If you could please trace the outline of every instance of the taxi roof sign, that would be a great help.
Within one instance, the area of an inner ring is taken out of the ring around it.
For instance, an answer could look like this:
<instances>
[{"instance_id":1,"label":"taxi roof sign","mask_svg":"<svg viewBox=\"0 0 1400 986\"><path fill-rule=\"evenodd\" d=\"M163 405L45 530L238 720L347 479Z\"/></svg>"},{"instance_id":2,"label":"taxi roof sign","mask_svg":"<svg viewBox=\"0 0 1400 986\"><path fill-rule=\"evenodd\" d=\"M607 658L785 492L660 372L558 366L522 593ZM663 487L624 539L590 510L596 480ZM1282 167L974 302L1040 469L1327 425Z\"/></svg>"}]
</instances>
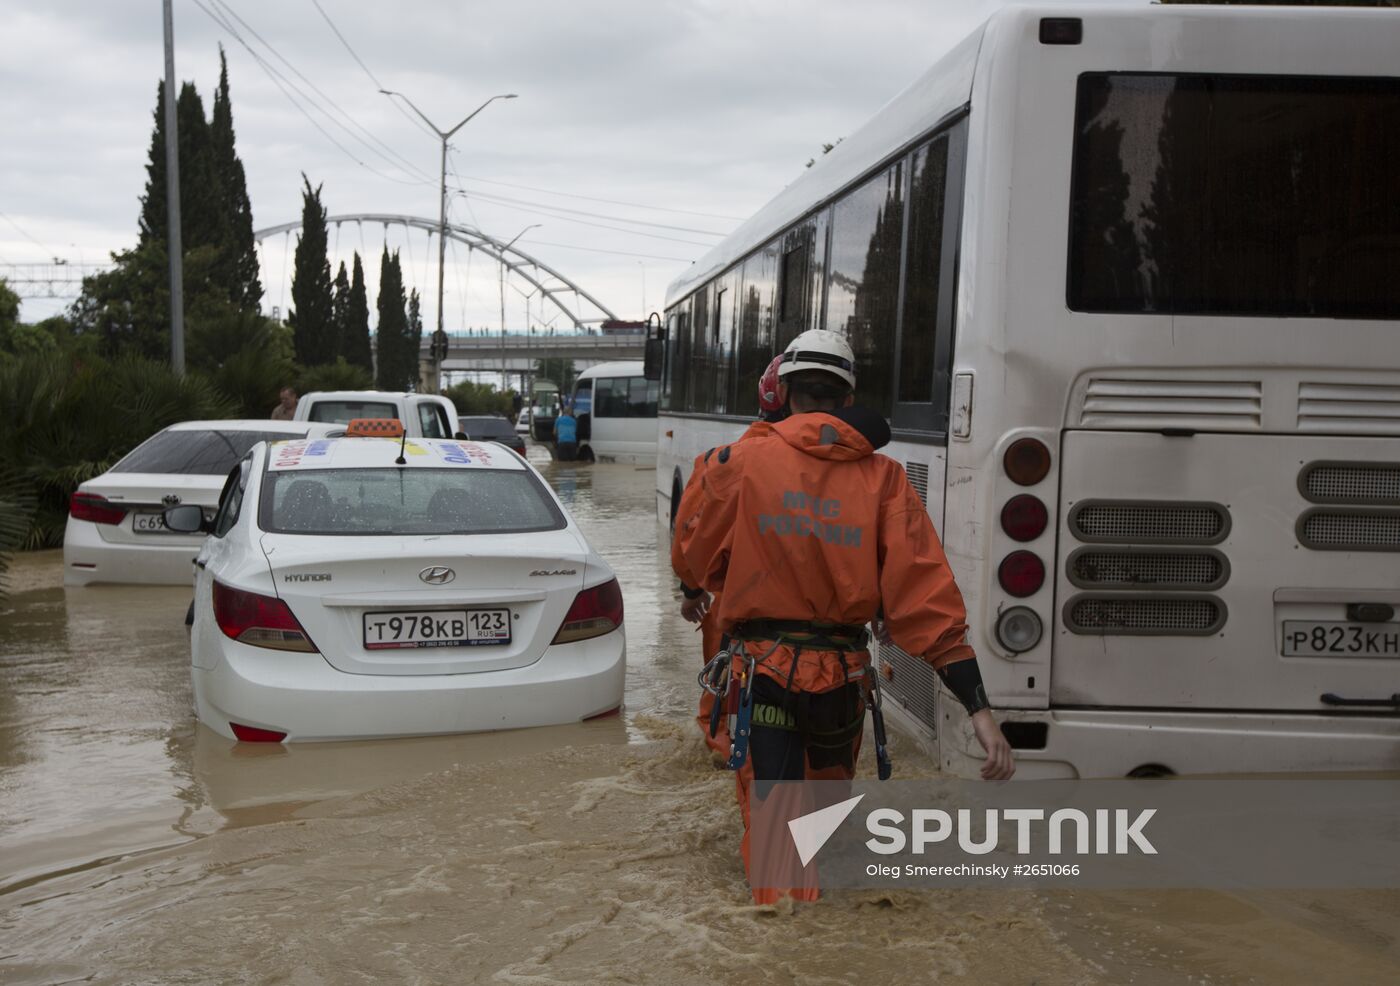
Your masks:
<instances>
[{"instance_id":1,"label":"taxi roof sign","mask_svg":"<svg viewBox=\"0 0 1400 986\"><path fill-rule=\"evenodd\" d=\"M397 439L403 437L405 432L403 424L396 418L357 418L348 422L345 433L345 437L384 437Z\"/></svg>"}]
</instances>

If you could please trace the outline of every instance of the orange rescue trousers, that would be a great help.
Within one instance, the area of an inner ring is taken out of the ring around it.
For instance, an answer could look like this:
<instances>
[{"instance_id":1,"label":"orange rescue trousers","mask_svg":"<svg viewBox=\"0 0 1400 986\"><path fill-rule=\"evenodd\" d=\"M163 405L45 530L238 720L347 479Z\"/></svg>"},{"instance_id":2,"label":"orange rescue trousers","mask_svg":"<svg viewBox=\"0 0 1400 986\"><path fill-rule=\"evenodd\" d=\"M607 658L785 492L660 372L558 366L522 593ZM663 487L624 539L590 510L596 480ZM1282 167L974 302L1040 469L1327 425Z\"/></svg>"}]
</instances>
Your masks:
<instances>
[{"instance_id":1,"label":"orange rescue trousers","mask_svg":"<svg viewBox=\"0 0 1400 986\"><path fill-rule=\"evenodd\" d=\"M862 682L863 662L849 654L844 656L851 664L849 682L823 692L806 692L779 680L773 669L760 664L753 686L754 713L747 758L736 774L736 792L745 828L740 850L756 904L773 904L788 895L799 901L815 901L819 896L816 861L804 867L799 860L785 821L835 803L836 785L822 785L824 803L813 802L811 789L793 785L772 785L764 782L813 780L851 781L861 744L865 705ZM760 803L783 823L754 827L752 815ZM837 655L828 651L824 656L836 665ZM767 646L749 642L745 647ZM766 803L769 798L781 799L776 803Z\"/></svg>"}]
</instances>

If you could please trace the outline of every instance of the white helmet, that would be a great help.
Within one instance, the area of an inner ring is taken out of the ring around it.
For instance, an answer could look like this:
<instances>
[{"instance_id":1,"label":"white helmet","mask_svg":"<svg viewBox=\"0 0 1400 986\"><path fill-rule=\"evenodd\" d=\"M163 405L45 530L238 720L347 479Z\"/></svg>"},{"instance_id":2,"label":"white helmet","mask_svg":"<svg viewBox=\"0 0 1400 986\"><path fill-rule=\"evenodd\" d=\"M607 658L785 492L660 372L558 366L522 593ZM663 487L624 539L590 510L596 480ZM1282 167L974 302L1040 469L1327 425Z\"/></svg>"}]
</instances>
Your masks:
<instances>
[{"instance_id":1,"label":"white helmet","mask_svg":"<svg viewBox=\"0 0 1400 986\"><path fill-rule=\"evenodd\" d=\"M844 337L838 333L822 329L812 329L799 334L786 348L778 374L780 379L799 371L820 370L841 378L851 389L855 387L855 359L853 351Z\"/></svg>"}]
</instances>

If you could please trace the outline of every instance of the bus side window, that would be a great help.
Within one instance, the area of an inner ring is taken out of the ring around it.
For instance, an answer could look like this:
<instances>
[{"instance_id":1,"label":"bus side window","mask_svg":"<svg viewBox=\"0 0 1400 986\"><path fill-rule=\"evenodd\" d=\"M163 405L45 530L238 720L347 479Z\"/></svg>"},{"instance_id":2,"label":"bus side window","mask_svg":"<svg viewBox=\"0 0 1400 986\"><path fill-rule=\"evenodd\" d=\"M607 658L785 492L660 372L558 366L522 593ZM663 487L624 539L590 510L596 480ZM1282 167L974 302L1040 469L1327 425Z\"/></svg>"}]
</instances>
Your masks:
<instances>
[{"instance_id":1,"label":"bus side window","mask_svg":"<svg viewBox=\"0 0 1400 986\"><path fill-rule=\"evenodd\" d=\"M910 157L910 184L903 287L899 325L898 363L893 426L946 435L948 428L954 329L955 276L967 123L964 119L915 150Z\"/></svg>"},{"instance_id":2,"label":"bus side window","mask_svg":"<svg viewBox=\"0 0 1400 986\"><path fill-rule=\"evenodd\" d=\"M657 383L636 376L627 381L628 387L626 401L626 417L633 418L657 417Z\"/></svg>"},{"instance_id":3,"label":"bus side window","mask_svg":"<svg viewBox=\"0 0 1400 986\"><path fill-rule=\"evenodd\" d=\"M861 403L889 417L893 409L893 384L901 254L904 220L904 165L901 161L845 195L834 204L828 268L825 328L847 337L855 353Z\"/></svg>"},{"instance_id":4,"label":"bus side window","mask_svg":"<svg viewBox=\"0 0 1400 986\"><path fill-rule=\"evenodd\" d=\"M625 379L600 378L594 383L593 416L597 418L621 418L627 416L628 395L629 380Z\"/></svg>"}]
</instances>

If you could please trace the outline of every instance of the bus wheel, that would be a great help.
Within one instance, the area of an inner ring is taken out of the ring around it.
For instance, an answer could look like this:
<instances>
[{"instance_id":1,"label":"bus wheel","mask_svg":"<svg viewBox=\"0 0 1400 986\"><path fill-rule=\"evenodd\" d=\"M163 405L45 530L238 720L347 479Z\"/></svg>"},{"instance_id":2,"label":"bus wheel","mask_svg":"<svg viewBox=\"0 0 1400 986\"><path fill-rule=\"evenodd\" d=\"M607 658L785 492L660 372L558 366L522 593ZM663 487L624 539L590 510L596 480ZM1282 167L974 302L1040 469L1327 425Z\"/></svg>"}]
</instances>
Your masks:
<instances>
[{"instance_id":1,"label":"bus wheel","mask_svg":"<svg viewBox=\"0 0 1400 986\"><path fill-rule=\"evenodd\" d=\"M1175 776L1176 772L1167 766L1159 764L1143 764L1128 772L1127 777L1140 779L1145 778L1163 778Z\"/></svg>"}]
</instances>

